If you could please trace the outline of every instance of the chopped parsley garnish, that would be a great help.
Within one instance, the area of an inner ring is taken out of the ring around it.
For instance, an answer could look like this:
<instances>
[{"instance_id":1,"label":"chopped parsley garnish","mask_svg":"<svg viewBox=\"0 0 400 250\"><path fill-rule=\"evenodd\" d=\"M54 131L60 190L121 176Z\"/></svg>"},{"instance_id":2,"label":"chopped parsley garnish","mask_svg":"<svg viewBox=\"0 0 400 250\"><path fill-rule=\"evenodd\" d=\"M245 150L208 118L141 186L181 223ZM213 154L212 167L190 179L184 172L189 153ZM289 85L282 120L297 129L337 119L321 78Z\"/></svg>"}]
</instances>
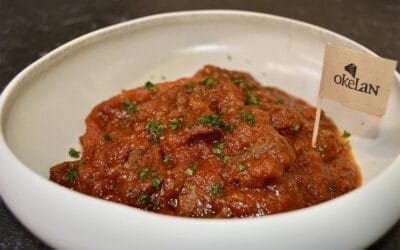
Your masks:
<instances>
[{"instance_id":1,"label":"chopped parsley garnish","mask_svg":"<svg viewBox=\"0 0 400 250\"><path fill-rule=\"evenodd\" d=\"M134 113L138 112L140 108L139 109L139 105L134 105L129 99L125 98L122 101L122 103L125 109L128 113Z\"/></svg>"},{"instance_id":2,"label":"chopped parsley garnish","mask_svg":"<svg viewBox=\"0 0 400 250\"><path fill-rule=\"evenodd\" d=\"M173 158L169 155L165 155L162 161L164 161L162 162L166 164L169 163L172 159Z\"/></svg>"},{"instance_id":3,"label":"chopped parsley garnish","mask_svg":"<svg viewBox=\"0 0 400 250\"><path fill-rule=\"evenodd\" d=\"M252 91L253 89L253 87L242 79L237 79L234 81L236 85L247 90L248 91Z\"/></svg>"},{"instance_id":4,"label":"chopped parsley garnish","mask_svg":"<svg viewBox=\"0 0 400 250\"><path fill-rule=\"evenodd\" d=\"M310 148L309 147L305 147L304 150L305 152L309 152Z\"/></svg>"},{"instance_id":5,"label":"chopped parsley garnish","mask_svg":"<svg viewBox=\"0 0 400 250\"><path fill-rule=\"evenodd\" d=\"M225 128L224 126L225 130L226 130L231 133L233 132L233 131L237 126L234 124L227 124L226 126L225 124Z\"/></svg>"},{"instance_id":6,"label":"chopped parsley garnish","mask_svg":"<svg viewBox=\"0 0 400 250\"><path fill-rule=\"evenodd\" d=\"M246 166L242 164L238 164L238 170L241 172L245 172L247 170Z\"/></svg>"},{"instance_id":7,"label":"chopped parsley garnish","mask_svg":"<svg viewBox=\"0 0 400 250\"><path fill-rule=\"evenodd\" d=\"M224 151L223 153L224 145L225 144L221 143L219 144L215 147L212 150L212 151L220 160L221 162L222 160L223 164L226 164L229 159L229 157L225 155Z\"/></svg>"},{"instance_id":8,"label":"chopped parsley garnish","mask_svg":"<svg viewBox=\"0 0 400 250\"><path fill-rule=\"evenodd\" d=\"M156 92L158 90L155 84L154 85L151 81L147 81L145 84L146 89L150 92Z\"/></svg>"},{"instance_id":9,"label":"chopped parsley garnish","mask_svg":"<svg viewBox=\"0 0 400 250\"><path fill-rule=\"evenodd\" d=\"M144 168L139 174L139 178L143 181L145 180L150 172L150 169L148 168Z\"/></svg>"},{"instance_id":10,"label":"chopped parsley garnish","mask_svg":"<svg viewBox=\"0 0 400 250\"><path fill-rule=\"evenodd\" d=\"M153 138L154 141L159 142L163 132L164 127L163 126L160 122L151 121L146 124L145 128L148 132L152 134Z\"/></svg>"},{"instance_id":11,"label":"chopped parsley garnish","mask_svg":"<svg viewBox=\"0 0 400 250\"><path fill-rule=\"evenodd\" d=\"M190 94L193 92L194 88L194 86L190 84L188 85L186 85L186 91L189 95Z\"/></svg>"},{"instance_id":12,"label":"chopped parsley garnish","mask_svg":"<svg viewBox=\"0 0 400 250\"><path fill-rule=\"evenodd\" d=\"M197 167L197 164L194 164L190 167L185 169L185 171L184 171L186 175L191 176L192 176L196 173L198 165Z\"/></svg>"},{"instance_id":13,"label":"chopped parsley garnish","mask_svg":"<svg viewBox=\"0 0 400 250\"><path fill-rule=\"evenodd\" d=\"M315 149L317 152L322 153L323 152L323 148L319 145L317 145Z\"/></svg>"},{"instance_id":14,"label":"chopped parsley garnish","mask_svg":"<svg viewBox=\"0 0 400 250\"><path fill-rule=\"evenodd\" d=\"M241 118L245 121L246 121L248 125L252 126L256 126L255 125L254 115L252 113L248 112L245 112L241 114Z\"/></svg>"},{"instance_id":15,"label":"chopped parsley garnish","mask_svg":"<svg viewBox=\"0 0 400 250\"><path fill-rule=\"evenodd\" d=\"M298 123L294 125L292 129L292 131L297 132L300 130L301 125Z\"/></svg>"},{"instance_id":16,"label":"chopped parsley garnish","mask_svg":"<svg viewBox=\"0 0 400 250\"><path fill-rule=\"evenodd\" d=\"M211 188L212 195L216 196L217 197L221 197L225 194L224 193L222 189L221 184L217 183L212 185L212 190Z\"/></svg>"},{"instance_id":17,"label":"chopped parsley garnish","mask_svg":"<svg viewBox=\"0 0 400 250\"><path fill-rule=\"evenodd\" d=\"M282 99L277 99L275 102L276 105L283 105L284 104L284 100Z\"/></svg>"},{"instance_id":18,"label":"chopped parsley garnish","mask_svg":"<svg viewBox=\"0 0 400 250\"><path fill-rule=\"evenodd\" d=\"M152 203L152 207L155 209L157 209L160 205L160 201L158 200L154 200Z\"/></svg>"},{"instance_id":19,"label":"chopped parsley garnish","mask_svg":"<svg viewBox=\"0 0 400 250\"><path fill-rule=\"evenodd\" d=\"M251 105L259 106L260 104L259 100L253 95L249 94L248 96L247 94L246 100L246 104Z\"/></svg>"},{"instance_id":20,"label":"chopped parsley garnish","mask_svg":"<svg viewBox=\"0 0 400 250\"><path fill-rule=\"evenodd\" d=\"M80 158L80 152L74 149L75 148L70 148L69 151L69 156L76 159Z\"/></svg>"},{"instance_id":21,"label":"chopped parsley garnish","mask_svg":"<svg viewBox=\"0 0 400 250\"><path fill-rule=\"evenodd\" d=\"M78 176L78 172L77 169L73 168L71 168L67 170L65 175L64 179L69 182L73 182L77 177Z\"/></svg>"},{"instance_id":22,"label":"chopped parsley garnish","mask_svg":"<svg viewBox=\"0 0 400 250\"><path fill-rule=\"evenodd\" d=\"M342 136L344 138L349 138L351 135L351 133L346 130L344 130Z\"/></svg>"},{"instance_id":23,"label":"chopped parsley garnish","mask_svg":"<svg viewBox=\"0 0 400 250\"><path fill-rule=\"evenodd\" d=\"M104 133L102 136L105 141L112 142L112 138L111 137L108 133Z\"/></svg>"},{"instance_id":24,"label":"chopped parsley garnish","mask_svg":"<svg viewBox=\"0 0 400 250\"><path fill-rule=\"evenodd\" d=\"M161 184L161 181L158 176L153 176L152 181L152 185L154 188L159 189Z\"/></svg>"},{"instance_id":25,"label":"chopped parsley garnish","mask_svg":"<svg viewBox=\"0 0 400 250\"><path fill-rule=\"evenodd\" d=\"M206 115L199 118L198 121L201 124L210 127L215 126L220 127L224 127L225 123L223 121L220 117L220 116L216 114L211 114L213 115Z\"/></svg>"},{"instance_id":26,"label":"chopped parsley garnish","mask_svg":"<svg viewBox=\"0 0 400 250\"><path fill-rule=\"evenodd\" d=\"M242 85L244 81L243 80L243 79L235 79L234 82L236 85L241 86L241 83Z\"/></svg>"},{"instance_id":27,"label":"chopped parsley garnish","mask_svg":"<svg viewBox=\"0 0 400 250\"><path fill-rule=\"evenodd\" d=\"M250 91L254 90L253 89L252 85L248 84L249 83L244 83L244 86L246 90Z\"/></svg>"},{"instance_id":28,"label":"chopped parsley garnish","mask_svg":"<svg viewBox=\"0 0 400 250\"><path fill-rule=\"evenodd\" d=\"M328 186L328 190L331 192L335 192L337 188L337 186L333 183L329 183Z\"/></svg>"},{"instance_id":29,"label":"chopped parsley garnish","mask_svg":"<svg viewBox=\"0 0 400 250\"><path fill-rule=\"evenodd\" d=\"M175 132L179 126L180 122L180 120L178 119L174 119L170 121L170 128Z\"/></svg>"},{"instance_id":30,"label":"chopped parsley garnish","mask_svg":"<svg viewBox=\"0 0 400 250\"><path fill-rule=\"evenodd\" d=\"M270 86L269 86L264 87L268 90L272 91L273 89L274 91L274 87Z\"/></svg>"},{"instance_id":31,"label":"chopped parsley garnish","mask_svg":"<svg viewBox=\"0 0 400 250\"><path fill-rule=\"evenodd\" d=\"M211 76L207 76L204 80L200 82L200 84L205 86L208 87L212 87L216 85L217 84L216 80L212 77Z\"/></svg>"},{"instance_id":32,"label":"chopped parsley garnish","mask_svg":"<svg viewBox=\"0 0 400 250\"><path fill-rule=\"evenodd\" d=\"M139 200L138 198L139 202L141 202L143 204L145 204L149 202L150 200L150 196L147 194L142 194L141 196L140 194Z\"/></svg>"}]
</instances>

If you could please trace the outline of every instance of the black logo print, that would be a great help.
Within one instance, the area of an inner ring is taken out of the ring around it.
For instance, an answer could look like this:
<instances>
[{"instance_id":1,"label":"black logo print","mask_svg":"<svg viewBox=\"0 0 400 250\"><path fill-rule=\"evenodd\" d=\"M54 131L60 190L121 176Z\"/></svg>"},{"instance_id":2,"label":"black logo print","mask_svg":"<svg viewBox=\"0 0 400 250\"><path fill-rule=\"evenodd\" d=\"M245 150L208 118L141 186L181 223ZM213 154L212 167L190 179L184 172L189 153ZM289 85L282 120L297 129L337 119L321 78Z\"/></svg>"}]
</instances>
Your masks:
<instances>
[{"instance_id":1,"label":"black logo print","mask_svg":"<svg viewBox=\"0 0 400 250\"><path fill-rule=\"evenodd\" d=\"M357 67L355 64L351 63L349 64L344 67L345 71L346 71L355 78Z\"/></svg>"},{"instance_id":2,"label":"black logo print","mask_svg":"<svg viewBox=\"0 0 400 250\"><path fill-rule=\"evenodd\" d=\"M338 85L340 85L349 89L357 91L371 95L378 96L379 92L380 86L372 83L363 82L363 81L356 77L357 66L353 63L351 63L345 66L344 65L344 70L349 73L352 77L353 78L349 77L346 73L336 74L333 78L333 82Z\"/></svg>"}]
</instances>

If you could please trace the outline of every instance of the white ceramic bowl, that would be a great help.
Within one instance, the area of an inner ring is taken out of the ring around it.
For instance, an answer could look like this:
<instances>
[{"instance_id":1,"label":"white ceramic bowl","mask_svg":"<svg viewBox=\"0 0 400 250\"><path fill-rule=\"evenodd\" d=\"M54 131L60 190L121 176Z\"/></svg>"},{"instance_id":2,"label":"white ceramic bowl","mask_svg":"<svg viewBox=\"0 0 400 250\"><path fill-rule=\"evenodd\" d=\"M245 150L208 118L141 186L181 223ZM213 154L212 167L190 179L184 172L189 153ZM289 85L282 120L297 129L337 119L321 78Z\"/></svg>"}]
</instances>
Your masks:
<instances>
[{"instance_id":1,"label":"white ceramic bowl","mask_svg":"<svg viewBox=\"0 0 400 250\"><path fill-rule=\"evenodd\" d=\"M22 223L36 235L52 246L58 248L151 249L203 249L328 248L337 249L366 247L380 237L400 217L400 118L398 114L400 92L399 76L397 75L386 115L381 120L326 102L325 111L344 129L353 129L352 144L364 178L362 187L334 200L312 207L291 212L258 218L236 219L194 219L165 216L94 198L69 190L47 180L49 167L66 159L68 147L79 147L77 138L84 132L84 119L94 105L126 88L133 88L148 80L157 81L164 77L171 79L191 75L202 66L209 63L228 68L248 71L263 83L272 83L315 104L321 71L325 43L329 42L370 53L366 48L344 37L312 25L271 15L234 11L195 11L156 15L127 22L96 31L72 41L48 54L24 70L7 86L0 99L1 136L0 143L0 192L5 202Z\"/></svg>"}]
</instances>

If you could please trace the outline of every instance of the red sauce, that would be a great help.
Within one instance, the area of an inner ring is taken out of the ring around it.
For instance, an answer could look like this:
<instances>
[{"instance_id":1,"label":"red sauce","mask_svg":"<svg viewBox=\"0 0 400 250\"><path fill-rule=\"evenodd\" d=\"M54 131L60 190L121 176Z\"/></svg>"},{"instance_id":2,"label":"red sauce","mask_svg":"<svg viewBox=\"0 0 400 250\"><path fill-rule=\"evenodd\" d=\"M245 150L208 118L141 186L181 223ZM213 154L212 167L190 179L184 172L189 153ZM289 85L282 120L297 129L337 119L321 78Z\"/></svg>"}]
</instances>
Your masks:
<instances>
[{"instance_id":1,"label":"red sauce","mask_svg":"<svg viewBox=\"0 0 400 250\"><path fill-rule=\"evenodd\" d=\"M80 139L84 151L81 160L62 163L51 168L50 179L73 190L104 199L164 214L194 217L241 217L266 215L310 206L337 197L358 187L361 182L361 175L352 158L349 144L342 138L333 122L323 114L321 118L317 149L310 148L315 109L303 101L275 88L262 86L248 73L226 70L212 66L206 66L191 78L183 78L176 81L142 87L126 91L96 106L86 119L87 131Z\"/></svg>"}]
</instances>

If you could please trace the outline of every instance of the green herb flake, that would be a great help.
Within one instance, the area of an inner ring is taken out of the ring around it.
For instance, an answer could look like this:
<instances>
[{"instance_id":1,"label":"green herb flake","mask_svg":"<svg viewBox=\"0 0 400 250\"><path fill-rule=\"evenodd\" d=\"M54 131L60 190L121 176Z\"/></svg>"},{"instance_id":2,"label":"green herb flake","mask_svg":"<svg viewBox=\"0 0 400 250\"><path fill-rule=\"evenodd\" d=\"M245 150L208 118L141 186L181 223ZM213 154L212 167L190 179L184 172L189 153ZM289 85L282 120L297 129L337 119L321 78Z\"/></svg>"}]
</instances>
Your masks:
<instances>
[{"instance_id":1,"label":"green herb flake","mask_svg":"<svg viewBox=\"0 0 400 250\"><path fill-rule=\"evenodd\" d=\"M243 79L235 79L234 82L236 85L242 87L240 86L244 83Z\"/></svg>"},{"instance_id":2,"label":"green herb flake","mask_svg":"<svg viewBox=\"0 0 400 250\"><path fill-rule=\"evenodd\" d=\"M342 136L344 138L349 138L351 135L351 133L346 130L344 130Z\"/></svg>"},{"instance_id":3,"label":"green herb flake","mask_svg":"<svg viewBox=\"0 0 400 250\"><path fill-rule=\"evenodd\" d=\"M238 164L238 170L241 172L245 172L247 170L246 166L242 164Z\"/></svg>"},{"instance_id":4,"label":"green herb flake","mask_svg":"<svg viewBox=\"0 0 400 250\"><path fill-rule=\"evenodd\" d=\"M230 157L226 156L224 152L223 153L224 145L225 144L221 143L219 144L215 147L212 150L212 151L220 160L224 164L226 164L228 162L229 158Z\"/></svg>"},{"instance_id":5,"label":"green herb flake","mask_svg":"<svg viewBox=\"0 0 400 250\"><path fill-rule=\"evenodd\" d=\"M293 132L299 132L299 131L301 127L302 126L298 123L294 125L292 129Z\"/></svg>"},{"instance_id":6,"label":"green herb flake","mask_svg":"<svg viewBox=\"0 0 400 250\"><path fill-rule=\"evenodd\" d=\"M155 84L154 85L151 81L147 81L145 84L145 88L150 92L156 92L158 90Z\"/></svg>"},{"instance_id":7,"label":"green herb flake","mask_svg":"<svg viewBox=\"0 0 400 250\"><path fill-rule=\"evenodd\" d=\"M139 112L140 108L139 105L136 105L132 103L129 99L125 98L122 101L122 103L125 109L128 113L135 113Z\"/></svg>"},{"instance_id":8,"label":"green herb flake","mask_svg":"<svg viewBox=\"0 0 400 250\"><path fill-rule=\"evenodd\" d=\"M190 94L193 92L194 88L194 86L190 84L188 85L186 85L186 91L189 95Z\"/></svg>"},{"instance_id":9,"label":"green herb flake","mask_svg":"<svg viewBox=\"0 0 400 250\"><path fill-rule=\"evenodd\" d=\"M80 152L74 149L75 148L70 148L69 151L69 153L68 153L70 157L77 159L80 158Z\"/></svg>"},{"instance_id":10,"label":"green herb flake","mask_svg":"<svg viewBox=\"0 0 400 250\"><path fill-rule=\"evenodd\" d=\"M336 192L337 186L333 183L329 183L328 186L328 190L331 192Z\"/></svg>"},{"instance_id":11,"label":"green herb flake","mask_svg":"<svg viewBox=\"0 0 400 250\"><path fill-rule=\"evenodd\" d=\"M207 76L204 80L200 82L200 84L210 88L210 87L214 87L217 83L216 80L212 77L211 76Z\"/></svg>"},{"instance_id":12,"label":"green herb flake","mask_svg":"<svg viewBox=\"0 0 400 250\"><path fill-rule=\"evenodd\" d=\"M139 199L138 199L140 203L145 204L149 202L150 200L150 196L147 194L144 194L140 195Z\"/></svg>"},{"instance_id":13,"label":"green herb flake","mask_svg":"<svg viewBox=\"0 0 400 250\"><path fill-rule=\"evenodd\" d=\"M112 138L111 137L108 133L104 133L102 136L105 141L112 142Z\"/></svg>"},{"instance_id":14,"label":"green herb flake","mask_svg":"<svg viewBox=\"0 0 400 250\"><path fill-rule=\"evenodd\" d=\"M219 155L223 154L223 151L222 151L224 147L224 145L225 144L221 143L219 144L215 147L212 149L213 153L217 155Z\"/></svg>"},{"instance_id":15,"label":"green herb flake","mask_svg":"<svg viewBox=\"0 0 400 250\"><path fill-rule=\"evenodd\" d=\"M304 150L305 152L309 152L310 148L309 147L305 147Z\"/></svg>"},{"instance_id":16,"label":"green herb flake","mask_svg":"<svg viewBox=\"0 0 400 250\"><path fill-rule=\"evenodd\" d=\"M253 89L252 85L251 85L248 83L244 83L244 88L249 91L252 91Z\"/></svg>"},{"instance_id":17,"label":"green herb flake","mask_svg":"<svg viewBox=\"0 0 400 250\"><path fill-rule=\"evenodd\" d=\"M179 126L180 122L180 120L178 119L174 119L170 121L170 128L175 132Z\"/></svg>"},{"instance_id":18,"label":"green herb flake","mask_svg":"<svg viewBox=\"0 0 400 250\"><path fill-rule=\"evenodd\" d=\"M266 86L265 88L270 91L274 90L274 87L270 86Z\"/></svg>"},{"instance_id":19,"label":"green herb flake","mask_svg":"<svg viewBox=\"0 0 400 250\"><path fill-rule=\"evenodd\" d=\"M156 199L157 200L152 201L152 205L153 209L155 209L159 208L160 204L160 201Z\"/></svg>"},{"instance_id":20,"label":"green herb flake","mask_svg":"<svg viewBox=\"0 0 400 250\"><path fill-rule=\"evenodd\" d=\"M154 141L159 142L161 137L163 133L164 128L162 124L160 122L150 121L152 122L148 122L145 126L145 129L150 133L152 134L153 138Z\"/></svg>"},{"instance_id":21,"label":"green herb flake","mask_svg":"<svg viewBox=\"0 0 400 250\"><path fill-rule=\"evenodd\" d=\"M276 105L283 105L284 104L284 100L282 99L277 99L275 102Z\"/></svg>"},{"instance_id":22,"label":"green herb flake","mask_svg":"<svg viewBox=\"0 0 400 250\"><path fill-rule=\"evenodd\" d=\"M256 126L255 125L254 115L252 113L248 112L245 112L241 114L241 118L245 121L246 121L248 125L252 126Z\"/></svg>"},{"instance_id":23,"label":"green herb flake","mask_svg":"<svg viewBox=\"0 0 400 250\"><path fill-rule=\"evenodd\" d=\"M246 104L249 105L259 106L260 104L259 100L258 99L258 98L253 95L247 95L246 100Z\"/></svg>"},{"instance_id":24,"label":"green herb flake","mask_svg":"<svg viewBox=\"0 0 400 250\"><path fill-rule=\"evenodd\" d=\"M164 164L169 164L167 163L171 162L172 158L170 155L165 155L162 161Z\"/></svg>"},{"instance_id":25,"label":"green herb flake","mask_svg":"<svg viewBox=\"0 0 400 250\"><path fill-rule=\"evenodd\" d=\"M139 178L143 181L145 180L150 172L150 169L148 168L144 168L139 174Z\"/></svg>"},{"instance_id":26,"label":"green herb flake","mask_svg":"<svg viewBox=\"0 0 400 250\"><path fill-rule=\"evenodd\" d=\"M234 80L234 83L238 86L247 90L248 91L252 91L253 89L252 85L251 85L243 80L244 79L238 79Z\"/></svg>"},{"instance_id":27,"label":"green herb flake","mask_svg":"<svg viewBox=\"0 0 400 250\"><path fill-rule=\"evenodd\" d=\"M201 124L210 127L216 126L217 127L224 127L225 123L223 121L220 117L220 116L216 114L211 114L213 115L206 115L199 118L198 121Z\"/></svg>"},{"instance_id":28,"label":"green herb flake","mask_svg":"<svg viewBox=\"0 0 400 250\"><path fill-rule=\"evenodd\" d=\"M221 184L217 183L215 184L213 184L211 189L212 195L217 196L215 197L220 197L224 196L224 193L222 189Z\"/></svg>"},{"instance_id":29,"label":"green herb flake","mask_svg":"<svg viewBox=\"0 0 400 250\"><path fill-rule=\"evenodd\" d=\"M196 172L198 167L197 164L194 164L190 167L185 169L185 171L184 171L186 175L191 176L193 176Z\"/></svg>"},{"instance_id":30,"label":"green herb flake","mask_svg":"<svg viewBox=\"0 0 400 250\"><path fill-rule=\"evenodd\" d=\"M323 152L323 148L319 145L317 145L315 149L315 151L319 152L317 153L322 153Z\"/></svg>"},{"instance_id":31,"label":"green herb flake","mask_svg":"<svg viewBox=\"0 0 400 250\"><path fill-rule=\"evenodd\" d=\"M77 169L73 168L71 168L67 170L64 178L66 181L71 182L75 181L78 175L78 173Z\"/></svg>"},{"instance_id":32,"label":"green herb flake","mask_svg":"<svg viewBox=\"0 0 400 250\"><path fill-rule=\"evenodd\" d=\"M230 133L234 132L233 131L237 126L234 124L227 124L226 126L225 124L225 128L224 126L225 130L226 130Z\"/></svg>"},{"instance_id":33,"label":"green herb flake","mask_svg":"<svg viewBox=\"0 0 400 250\"><path fill-rule=\"evenodd\" d=\"M152 186L157 189L159 189L161 185L161 181L158 176L153 176L152 181Z\"/></svg>"}]
</instances>

